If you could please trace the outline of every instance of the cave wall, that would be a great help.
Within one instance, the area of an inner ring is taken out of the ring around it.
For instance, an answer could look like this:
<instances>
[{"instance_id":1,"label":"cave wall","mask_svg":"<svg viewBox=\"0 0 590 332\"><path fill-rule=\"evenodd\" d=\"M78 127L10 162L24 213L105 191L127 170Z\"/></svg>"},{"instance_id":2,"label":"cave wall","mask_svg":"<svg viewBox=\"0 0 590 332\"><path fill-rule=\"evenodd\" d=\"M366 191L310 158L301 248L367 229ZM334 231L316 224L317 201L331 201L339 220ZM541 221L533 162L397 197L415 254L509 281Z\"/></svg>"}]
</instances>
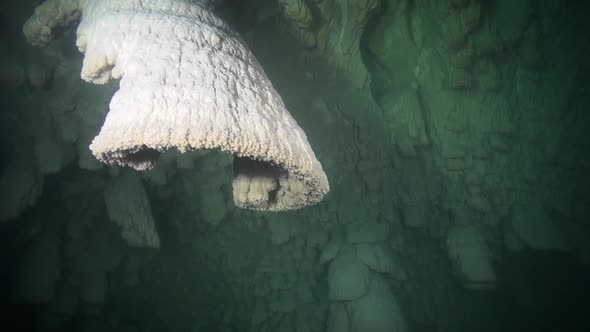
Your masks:
<instances>
[{"instance_id":1,"label":"cave wall","mask_svg":"<svg viewBox=\"0 0 590 332\"><path fill-rule=\"evenodd\" d=\"M16 317L34 314L37 330L246 331L388 331L527 330L527 321L544 320L533 314L508 321L498 308L498 295L520 293L522 313L538 306L532 300L541 289L531 284L532 275L510 265L519 257L546 251L572 257L584 276L590 259L587 184L589 140L584 136L590 122L584 112L590 100L585 76L590 43L581 5L574 2L558 5L551 1L465 0L442 1L346 0L227 1L220 11L241 32L310 141L329 178L332 190L323 203L290 213L262 213L236 209L231 202L232 156L216 152L166 153L153 170L141 173L98 163L86 148L99 129L117 83L97 87L79 80L81 57L73 46L74 29L65 29L63 37L42 50L24 45L19 27L34 9L34 0L0 7L4 20L1 38L2 142L0 225L7 259L3 306ZM159 233L159 249L130 247L120 226L131 220ZM573 310L566 314L573 329L586 312ZM108 202L125 199L127 210ZM124 181L126 193L112 191Z\"/></svg>"}]
</instances>

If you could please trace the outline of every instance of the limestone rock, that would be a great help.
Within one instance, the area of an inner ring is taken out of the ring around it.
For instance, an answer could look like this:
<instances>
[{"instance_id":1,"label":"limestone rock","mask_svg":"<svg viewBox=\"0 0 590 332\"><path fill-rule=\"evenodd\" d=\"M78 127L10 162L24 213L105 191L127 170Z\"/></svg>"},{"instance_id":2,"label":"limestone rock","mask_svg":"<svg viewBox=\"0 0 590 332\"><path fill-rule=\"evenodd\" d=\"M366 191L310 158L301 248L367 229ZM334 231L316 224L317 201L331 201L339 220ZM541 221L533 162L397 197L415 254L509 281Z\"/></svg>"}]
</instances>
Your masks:
<instances>
[{"instance_id":1,"label":"limestone rock","mask_svg":"<svg viewBox=\"0 0 590 332\"><path fill-rule=\"evenodd\" d=\"M346 305L349 315L350 332L363 332L367 331L376 332L406 332L407 328L405 320L403 316L401 308L390 287L386 280L382 276L374 275L372 282L367 293L356 301L351 302Z\"/></svg>"},{"instance_id":2,"label":"limestone rock","mask_svg":"<svg viewBox=\"0 0 590 332\"><path fill-rule=\"evenodd\" d=\"M332 237L322 250L321 255L320 253L319 264L323 264L332 260L338 254L340 250L343 245L344 241L343 235L341 231L337 231L332 234Z\"/></svg>"},{"instance_id":3,"label":"limestone rock","mask_svg":"<svg viewBox=\"0 0 590 332\"><path fill-rule=\"evenodd\" d=\"M512 228L518 237L520 239L529 246L535 249L544 250L562 250L566 249L566 243L560 230L541 205L537 204L524 205L518 204L513 208L512 215Z\"/></svg>"},{"instance_id":4,"label":"limestone rock","mask_svg":"<svg viewBox=\"0 0 590 332\"><path fill-rule=\"evenodd\" d=\"M492 254L479 227L468 225L455 225L449 231L447 235L447 245L449 257L454 261L457 271L463 279L465 288L491 288L495 287L496 275L492 265Z\"/></svg>"},{"instance_id":5,"label":"limestone rock","mask_svg":"<svg viewBox=\"0 0 590 332\"><path fill-rule=\"evenodd\" d=\"M358 221L360 222L351 223L346 225L346 243L372 243L377 242L384 241L388 238L389 234L389 224L383 221L383 222L370 221L366 222Z\"/></svg>"},{"instance_id":6,"label":"limestone rock","mask_svg":"<svg viewBox=\"0 0 590 332\"><path fill-rule=\"evenodd\" d=\"M380 242L376 243L362 243L356 245L356 253L360 260L364 263L371 269L376 272L392 274L393 275L396 269L402 269L398 262L396 263L392 252L386 242Z\"/></svg>"},{"instance_id":7,"label":"limestone rock","mask_svg":"<svg viewBox=\"0 0 590 332\"><path fill-rule=\"evenodd\" d=\"M358 298L365 294L371 282L372 274L369 269L357 256L353 247L349 246L345 246L341 250L336 258L330 264L328 272L329 296L330 300L353 300Z\"/></svg>"}]
</instances>

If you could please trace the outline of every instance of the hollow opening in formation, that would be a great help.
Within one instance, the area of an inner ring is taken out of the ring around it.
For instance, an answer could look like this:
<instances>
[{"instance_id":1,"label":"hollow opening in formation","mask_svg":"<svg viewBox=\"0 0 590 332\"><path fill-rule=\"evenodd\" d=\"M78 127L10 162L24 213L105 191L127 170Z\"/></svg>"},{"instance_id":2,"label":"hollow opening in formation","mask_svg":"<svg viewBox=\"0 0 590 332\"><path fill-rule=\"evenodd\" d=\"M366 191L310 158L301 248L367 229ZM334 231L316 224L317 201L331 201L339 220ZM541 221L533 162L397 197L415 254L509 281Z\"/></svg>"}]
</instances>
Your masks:
<instances>
[{"instance_id":1,"label":"hollow opening in formation","mask_svg":"<svg viewBox=\"0 0 590 332\"><path fill-rule=\"evenodd\" d=\"M120 158L122 164L127 165L139 170L146 169L152 167L156 163L162 153L154 149L148 148L141 148L135 152L127 153L123 153L121 160Z\"/></svg>"},{"instance_id":2,"label":"hollow opening in formation","mask_svg":"<svg viewBox=\"0 0 590 332\"><path fill-rule=\"evenodd\" d=\"M276 181L276 186L268 192L268 196L267 201L269 205L276 204L278 199L277 195L281 187L279 179L282 177L286 177L287 171L280 167L267 162L244 157L240 157L234 156L233 169L234 173L234 177L243 176L253 179L259 179L264 178Z\"/></svg>"}]
</instances>

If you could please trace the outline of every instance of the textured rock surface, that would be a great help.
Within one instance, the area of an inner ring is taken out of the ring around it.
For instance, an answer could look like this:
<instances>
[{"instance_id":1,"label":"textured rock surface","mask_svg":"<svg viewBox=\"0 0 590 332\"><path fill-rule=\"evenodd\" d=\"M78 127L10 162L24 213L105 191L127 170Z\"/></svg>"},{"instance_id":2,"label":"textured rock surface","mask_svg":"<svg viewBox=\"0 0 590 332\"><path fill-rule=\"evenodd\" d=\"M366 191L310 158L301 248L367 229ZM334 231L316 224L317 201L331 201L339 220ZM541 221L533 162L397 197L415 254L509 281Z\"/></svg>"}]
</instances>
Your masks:
<instances>
[{"instance_id":1,"label":"textured rock surface","mask_svg":"<svg viewBox=\"0 0 590 332\"><path fill-rule=\"evenodd\" d=\"M361 39L370 18L379 8L379 0L337 0L315 1L309 2L312 9L303 5L304 1L298 0L277 0L282 7L285 18L290 24L295 26L294 35L305 45L309 47L316 47L326 60L337 70L343 73L352 85L361 88L367 86L369 79L369 74L363 62L361 51ZM309 12L315 12L318 17L309 19ZM314 29L309 29L309 21L316 22Z\"/></svg>"},{"instance_id":2,"label":"textured rock surface","mask_svg":"<svg viewBox=\"0 0 590 332\"><path fill-rule=\"evenodd\" d=\"M111 179L104 193L106 208L110 219L121 228L121 235L131 246L160 247L160 241L152 214L149 199L138 174L125 174Z\"/></svg>"},{"instance_id":3,"label":"textured rock surface","mask_svg":"<svg viewBox=\"0 0 590 332\"><path fill-rule=\"evenodd\" d=\"M371 281L371 274L368 268L356 255L354 247L348 246L344 246L330 265L328 274L329 294L330 300L354 300L362 296L366 293Z\"/></svg>"},{"instance_id":4,"label":"textured rock surface","mask_svg":"<svg viewBox=\"0 0 590 332\"><path fill-rule=\"evenodd\" d=\"M403 332L407 331L405 320L401 309L386 280L379 276L375 276L367 293L357 301L347 305L350 318L350 331L358 332L365 331L396 331Z\"/></svg>"},{"instance_id":5,"label":"textured rock surface","mask_svg":"<svg viewBox=\"0 0 590 332\"><path fill-rule=\"evenodd\" d=\"M496 274L493 268L492 261L492 254L481 230L474 226L455 226L449 230L447 238L447 245L450 258L455 262L458 272L464 279L464 285L468 288L483 288L494 287L496 280Z\"/></svg>"},{"instance_id":6,"label":"textured rock surface","mask_svg":"<svg viewBox=\"0 0 590 332\"><path fill-rule=\"evenodd\" d=\"M17 286L13 292L13 295L18 302L25 303L45 304L53 301L56 296L57 283L61 277L60 259L58 234L54 230L49 230L40 236L25 254L25 258L19 270L18 281Z\"/></svg>"},{"instance_id":7,"label":"textured rock surface","mask_svg":"<svg viewBox=\"0 0 590 332\"><path fill-rule=\"evenodd\" d=\"M115 181L127 178L129 170L96 162L88 147L109 112L108 103L119 87L111 82L99 87L79 80L82 57L72 46L76 31L68 27L43 49L26 46L20 27L38 3L33 0L0 4L0 62L14 67L0 69L0 154L0 217L0 241L3 266L0 293L20 295L20 304L11 306L19 297L0 297L8 324L13 317L23 330L37 330L130 331L383 331L429 331L498 330L514 328L576 331L587 324L587 283L590 258L588 185L588 79L588 19L577 2L491 0L413 1L377 1L379 10L365 17L368 2L327 0L226 1L216 9L243 38L262 65L291 112L305 131L333 187L321 205L279 214L236 209L227 199L234 193L263 204L276 182L268 177L251 178L234 171L234 157L218 151L163 152L156 166L119 189L117 202L130 202L120 211L146 213L137 197L147 198L152 223L155 218L161 246L158 250L128 246L117 223L110 222L105 195ZM292 24L276 15L284 9L294 10ZM331 300L331 293L358 290L344 299ZM345 47L342 53L334 46L340 35ZM68 5L68 1L49 1L45 6ZM300 38L307 36L313 37L315 48ZM46 17L63 23L72 17ZM345 13L353 26L344 27ZM128 190L140 182L142 190ZM130 216L121 223L138 221Z\"/></svg>"},{"instance_id":8,"label":"textured rock surface","mask_svg":"<svg viewBox=\"0 0 590 332\"><path fill-rule=\"evenodd\" d=\"M203 149L217 149L235 154L242 162L236 163L236 179L234 183L234 202L240 207L264 210L286 210L299 208L316 203L329 191L328 181L307 140L306 135L286 109L283 102L253 55L227 25L212 13L206 2L164 1L74 1L52 0L42 4L25 24L23 29L28 41L34 45L47 45L54 29L65 26L81 16L81 21L76 32L78 49L85 54L81 75L85 81L103 85L111 79L121 79L120 87L110 102L110 110L100 131L90 146L94 155L104 163L128 166L141 170L152 168L161 152L172 149L182 152Z\"/></svg>"},{"instance_id":9,"label":"textured rock surface","mask_svg":"<svg viewBox=\"0 0 590 332\"><path fill-rule=\"evenodd\" d=\"M0 221L5 221L13 219L20 215L25 209L35 204L42 191L43 183L43 177L37 169L31 165L31 158L22 157L14 160L4 169L0 181L1 194L0 205Z\"/></svg>"}]
</instances>

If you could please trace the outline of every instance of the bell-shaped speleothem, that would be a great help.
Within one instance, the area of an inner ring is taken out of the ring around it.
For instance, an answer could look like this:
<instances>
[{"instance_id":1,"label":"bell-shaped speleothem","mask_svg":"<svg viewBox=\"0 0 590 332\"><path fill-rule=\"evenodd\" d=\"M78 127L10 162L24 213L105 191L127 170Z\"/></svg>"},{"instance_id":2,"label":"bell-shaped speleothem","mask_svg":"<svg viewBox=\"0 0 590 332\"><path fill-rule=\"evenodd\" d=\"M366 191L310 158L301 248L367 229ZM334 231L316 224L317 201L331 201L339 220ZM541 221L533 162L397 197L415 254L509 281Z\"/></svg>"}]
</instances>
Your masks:
<instances>
[{"instance_id":1,"label":"bell-shaped speleothem","mask_svg":"<svg viewBox=\"0 0 590 332\"><path fill-rule=\"evenodd\" d=\"M233 190L235 203L238 207L273 211L297 209L319 202L329 190L328 180L303 131L286 109L282 100L254 56L230 27L214 14L211 0L47 0L36 8L34 15L25 23L23 30L28 42L41 47L50 41L56 28L79 21L76 44L84 56L81 77L88 82L103 84L112 79L120 79L120 88L110 101L110 110L99 133L90 145L91 152L102 162L144 170L153 167L161 152L175 148L182 152L203 149L216 149L231 153L235 156Z\"/></svg>"}]
</instances>

